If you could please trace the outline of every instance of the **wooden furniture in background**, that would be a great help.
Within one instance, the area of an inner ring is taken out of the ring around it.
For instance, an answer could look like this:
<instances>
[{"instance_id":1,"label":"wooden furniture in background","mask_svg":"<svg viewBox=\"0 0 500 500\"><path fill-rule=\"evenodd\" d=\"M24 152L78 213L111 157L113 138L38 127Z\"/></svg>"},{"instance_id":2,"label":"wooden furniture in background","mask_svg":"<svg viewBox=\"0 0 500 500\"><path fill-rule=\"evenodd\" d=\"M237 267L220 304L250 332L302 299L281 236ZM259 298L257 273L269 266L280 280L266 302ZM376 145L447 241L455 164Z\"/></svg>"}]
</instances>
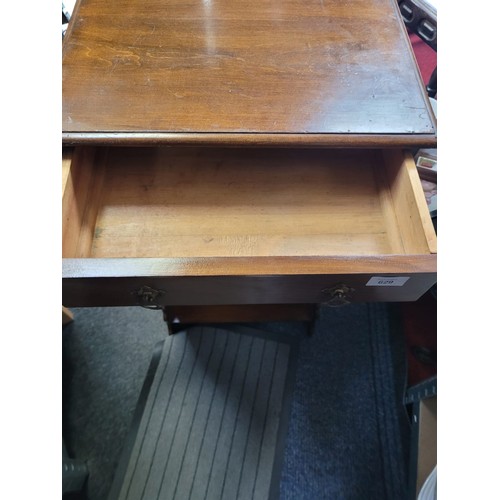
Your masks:
<instances>
[{"instance_id":1,"label":"wooden furniture in background","mask_svg":"<svg viewBox=\"0 0 500 500\"><path fill-rule=\"evenodd\" d=\"M434 470L437 464L437 376L433 376L417 384L413 385L406 391L405 400L410 418L411 436L409 459L409 478L408 499L417 499L426 481ZM431 498L427 496L422 493L423 498Z\"/></svg>"}]
</instances>

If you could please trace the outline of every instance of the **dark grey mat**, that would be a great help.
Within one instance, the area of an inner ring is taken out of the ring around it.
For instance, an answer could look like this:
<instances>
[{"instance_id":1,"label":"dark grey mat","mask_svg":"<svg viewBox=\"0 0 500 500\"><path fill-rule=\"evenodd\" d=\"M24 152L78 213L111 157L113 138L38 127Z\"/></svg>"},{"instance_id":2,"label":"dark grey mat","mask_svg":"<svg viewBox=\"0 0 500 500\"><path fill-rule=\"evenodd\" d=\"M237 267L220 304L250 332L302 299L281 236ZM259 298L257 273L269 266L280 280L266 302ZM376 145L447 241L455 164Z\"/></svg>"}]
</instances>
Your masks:
<instances>
[{"instance_id":1,"label":"dark grey mat","mask_svg":"<svg viewBox=\"0 0 500 500\"><path fill-rule=\"evenodd\" d=\"M316 322L314 335L301 343L281 483L281 500L403 500L407 498L407 448L409 427L404 414L402 378L404 371L398 360L404 353L404 338L391 305L376 304L356 304L339 308L322 308Z\"/></svg>"},{"instance_id":2,"label":"dark grey mat","mask_svg":"<svg viewBox=\"0 0 500 500\"><path fill-rule=\"evenodd\" d=\"M159 359L154 360L139 409L139 417L132 431L131 440L125 448L122 462L118 468L109 498L123 500L164 499L255 499L277 498L287 425L288 410L293 383L296 359L296 344L293 337L284 337L246 328L203 326L166 338Z\"/></svg>"},{"instance_id":3,"label":"dark grey mat","mask_svg":"<svg viewBox=\"0 0 500 500\"><path fill-rule=\"evenodd\" d=\"M151 359L156 344L167 337L167 330L161 311L153 311L137 307L113 307L109 308L73 308L74 322L64 327L62 336L63 422L63 435L70 456L86 463L90 473L85 488L85 500L106 500L118 461L132 422L138 399Z\"/></svg>"}]
</instances>

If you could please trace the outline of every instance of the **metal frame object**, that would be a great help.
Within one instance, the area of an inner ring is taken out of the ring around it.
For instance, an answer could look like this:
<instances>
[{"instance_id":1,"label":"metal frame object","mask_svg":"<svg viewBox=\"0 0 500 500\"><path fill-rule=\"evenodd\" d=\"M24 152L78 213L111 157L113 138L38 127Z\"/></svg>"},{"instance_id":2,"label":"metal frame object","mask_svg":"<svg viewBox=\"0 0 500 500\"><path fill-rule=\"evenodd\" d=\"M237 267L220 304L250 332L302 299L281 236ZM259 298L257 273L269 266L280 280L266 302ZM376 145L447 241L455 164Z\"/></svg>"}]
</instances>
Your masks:
<instances>
[{"instance_id":1,"label":"metal frame object","mask_svg":"<svg viewBox=\"0 0 500 500\"><path fill-rule=\"evenodd\" d=\"M435 7L424 0L399 0L398 4L405 24L411 31L415 33L434 50L437 51L437 11Z\"/></svg>"}]
</instances>

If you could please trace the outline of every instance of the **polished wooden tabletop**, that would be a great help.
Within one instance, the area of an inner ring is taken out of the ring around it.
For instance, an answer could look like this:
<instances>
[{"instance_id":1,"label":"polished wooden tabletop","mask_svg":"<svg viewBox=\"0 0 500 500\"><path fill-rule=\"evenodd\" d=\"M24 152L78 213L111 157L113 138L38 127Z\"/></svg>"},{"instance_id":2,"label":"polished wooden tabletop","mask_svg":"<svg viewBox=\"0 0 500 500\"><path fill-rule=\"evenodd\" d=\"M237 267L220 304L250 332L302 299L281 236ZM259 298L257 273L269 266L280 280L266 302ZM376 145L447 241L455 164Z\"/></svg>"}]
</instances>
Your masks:
<instances>
[{"instance_id":1,"label":"polished wooden tabletop","mask_svg":"<svg viewBox=\"0 0 500 500\"><path fill-rule=\"evenodd\" d=\"M245 0L120 0L79 0L63 44L62 66L62 118L63 140L67 143L257 143L361 146L366 145L430 145L435 143L435 122L395 0Z\"/></svg>"}]
</instances>

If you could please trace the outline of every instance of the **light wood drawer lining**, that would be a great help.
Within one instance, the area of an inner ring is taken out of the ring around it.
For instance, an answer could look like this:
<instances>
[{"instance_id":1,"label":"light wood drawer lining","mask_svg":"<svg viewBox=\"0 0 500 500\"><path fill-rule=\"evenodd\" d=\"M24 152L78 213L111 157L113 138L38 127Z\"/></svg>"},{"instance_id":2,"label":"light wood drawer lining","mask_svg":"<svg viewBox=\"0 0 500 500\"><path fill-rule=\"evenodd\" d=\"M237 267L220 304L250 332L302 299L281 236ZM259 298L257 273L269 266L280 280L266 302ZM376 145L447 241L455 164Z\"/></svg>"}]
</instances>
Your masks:
<instances>
[{"instance_id":1,"label":"light wood drawer lining","mask_svg":"<svg viewBox=\"0 0 500 500\"><path fill-rule=\"evenodd\" d=\"M426 215L417 199L420 190L411 175L412 160L398 151L384 153L366 150L268 150L161 148L98 149L95 155L90 148L76 148L63 197L63 257L84 258L273 257L352 255L427 254L432 252L433 232L426 231Z\"/></svg>"}]
</instances>

